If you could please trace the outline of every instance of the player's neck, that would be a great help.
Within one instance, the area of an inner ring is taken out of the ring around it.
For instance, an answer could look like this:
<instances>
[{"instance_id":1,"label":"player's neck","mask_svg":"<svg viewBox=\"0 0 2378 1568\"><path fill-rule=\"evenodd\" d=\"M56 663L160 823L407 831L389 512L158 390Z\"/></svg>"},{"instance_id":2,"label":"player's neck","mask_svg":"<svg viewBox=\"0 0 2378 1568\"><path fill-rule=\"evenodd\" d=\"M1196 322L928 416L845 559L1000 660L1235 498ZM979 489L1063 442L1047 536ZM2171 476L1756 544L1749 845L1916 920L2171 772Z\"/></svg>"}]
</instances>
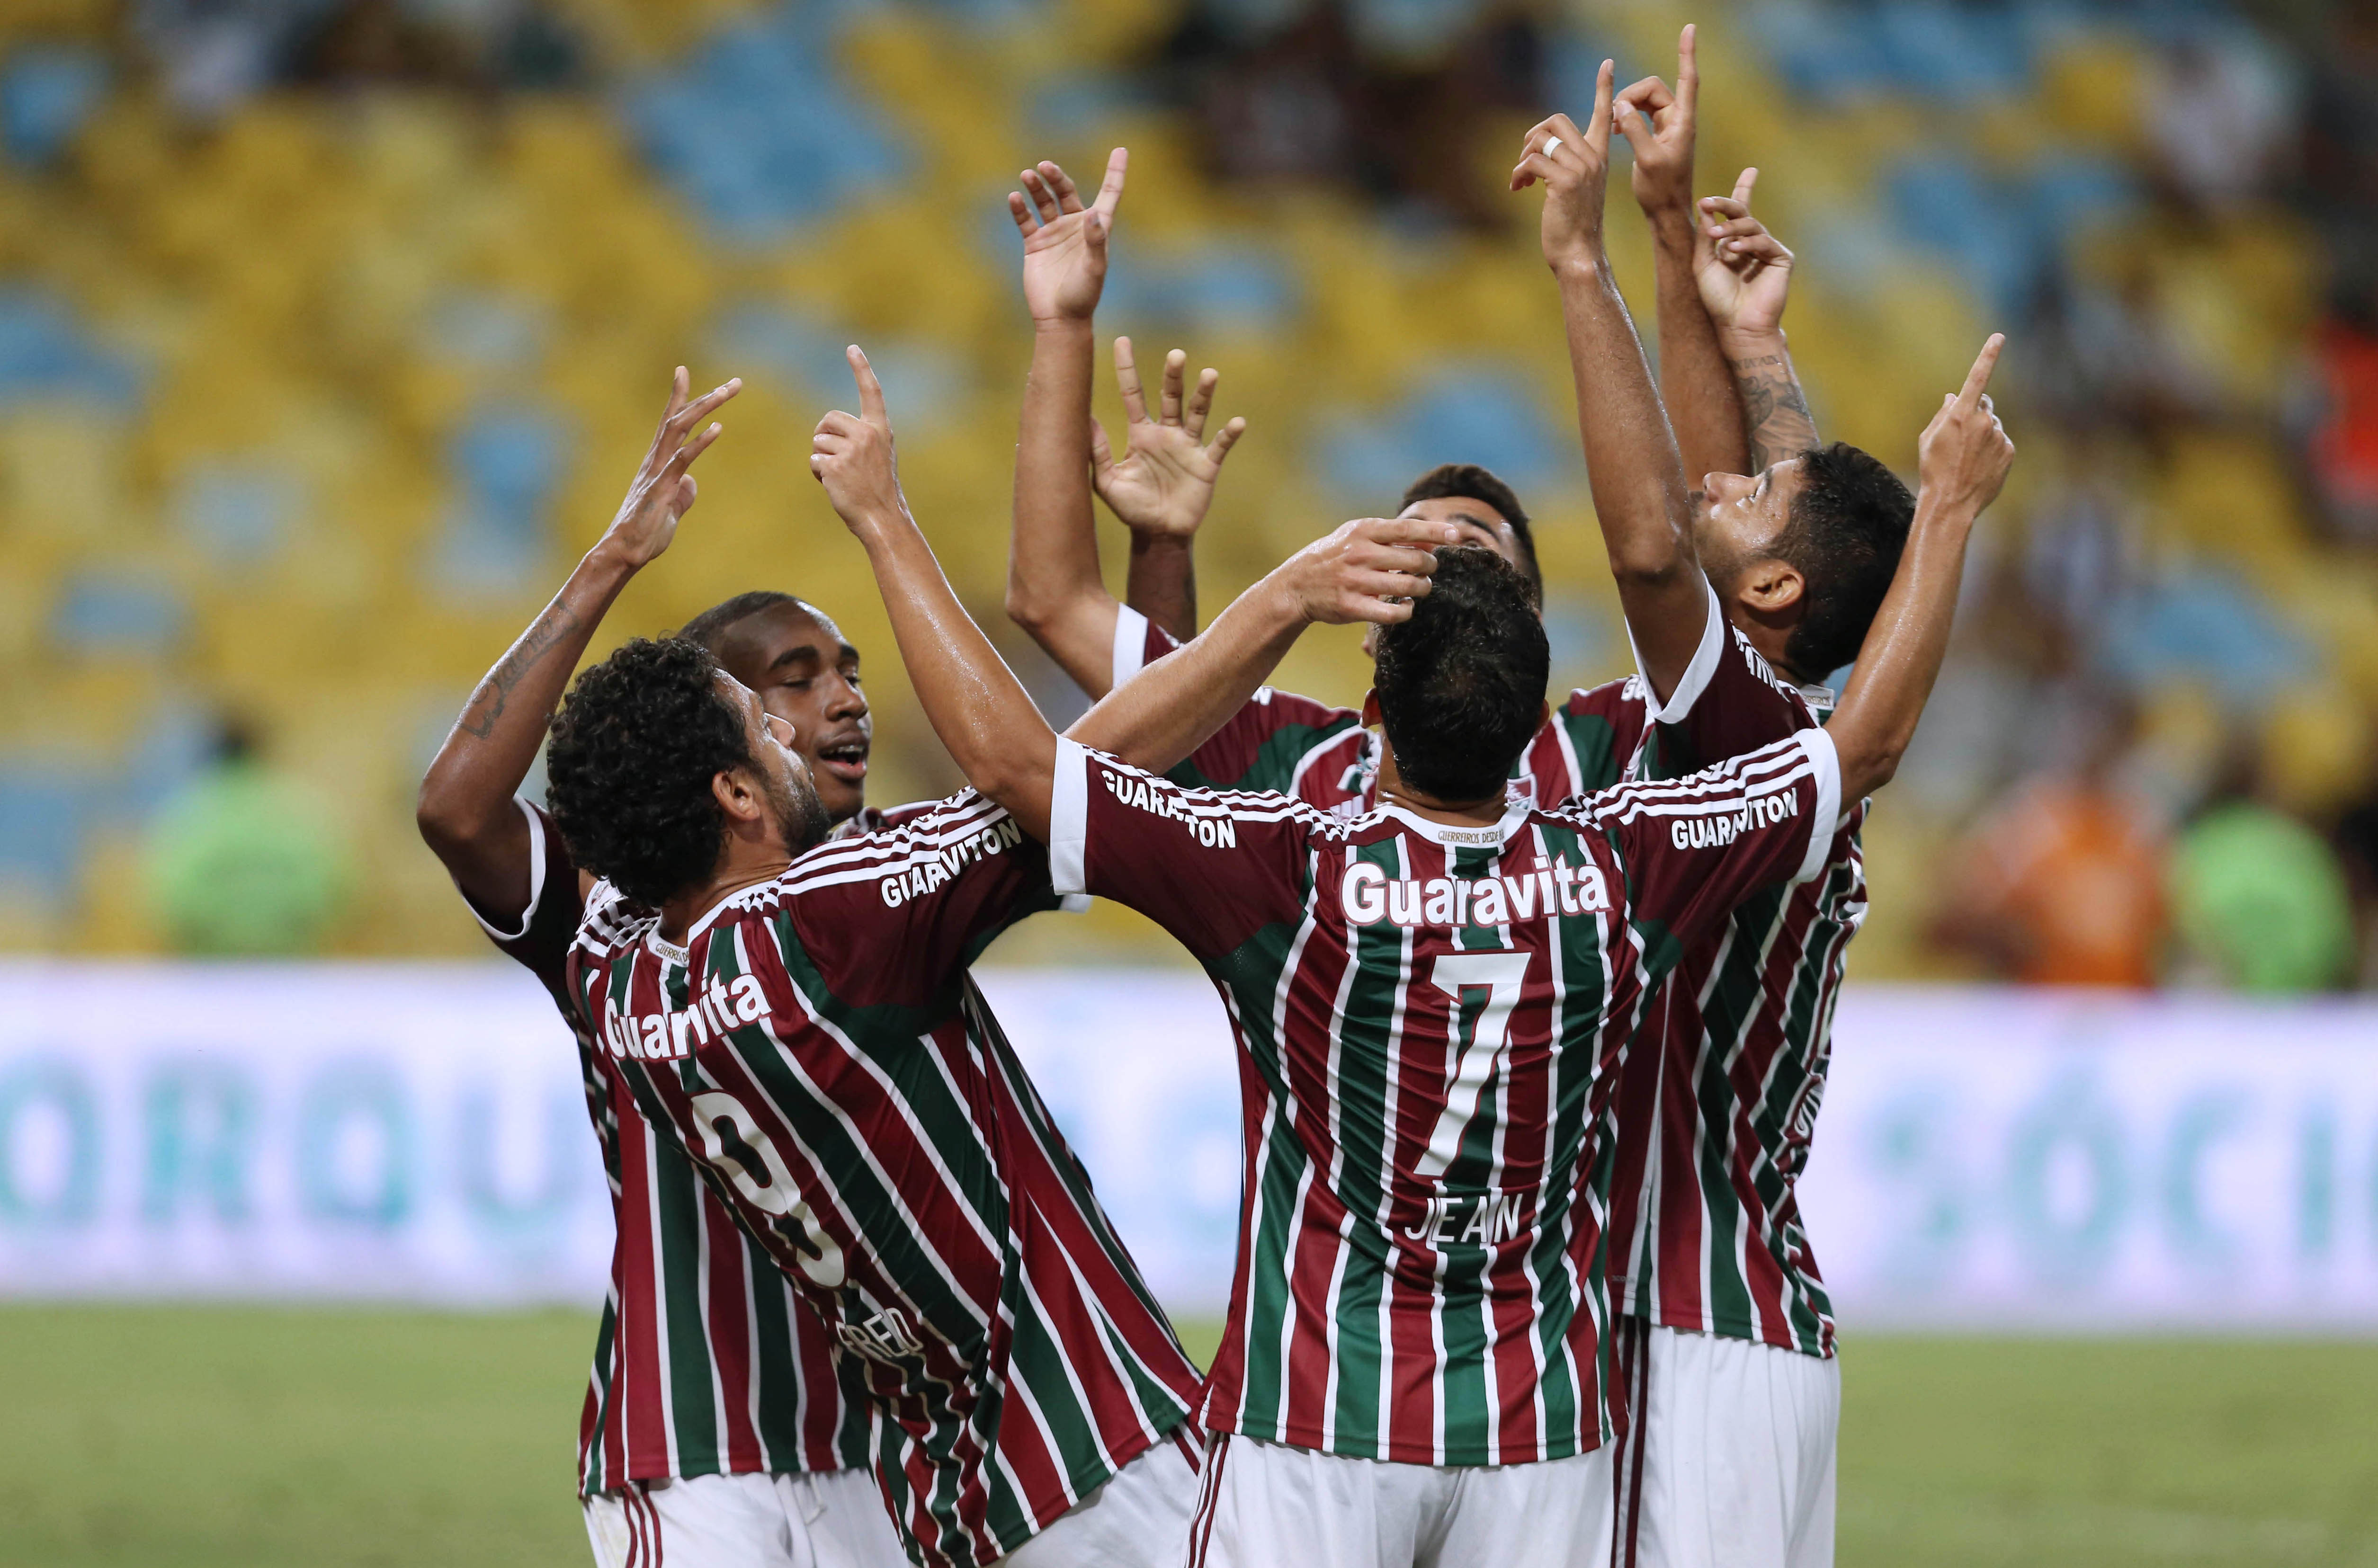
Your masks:
<instances>
[{"instance_id":1,"label":"player's neck","mask_svg":"<svg viewBox=\"0 0 2378 1568\"><path fill-rule=\"evenodd\" d=\"M711 879L665 902L661 906L659 935L663 940L681 944L693 924L736 892L780 878L791 861L779 845L772 851L754 852L738 844L732 847Z\"/></svg>"},{"instance_id":2,"label":"player's neck","mask_svg":"<svg viewBox=\"0 0 2378 1568\"><path fill-rule=\"evenodd\" d=\"M1504 791L1474 802L1447 802L1414 790L1404 784L1397 769L1391 748L1383 747L1377 784L1378 797L1383 804L1393 805L1430 821L1459 826L1491 826L1501 822L1508 804Z\"/></svg>"}]
</instances>

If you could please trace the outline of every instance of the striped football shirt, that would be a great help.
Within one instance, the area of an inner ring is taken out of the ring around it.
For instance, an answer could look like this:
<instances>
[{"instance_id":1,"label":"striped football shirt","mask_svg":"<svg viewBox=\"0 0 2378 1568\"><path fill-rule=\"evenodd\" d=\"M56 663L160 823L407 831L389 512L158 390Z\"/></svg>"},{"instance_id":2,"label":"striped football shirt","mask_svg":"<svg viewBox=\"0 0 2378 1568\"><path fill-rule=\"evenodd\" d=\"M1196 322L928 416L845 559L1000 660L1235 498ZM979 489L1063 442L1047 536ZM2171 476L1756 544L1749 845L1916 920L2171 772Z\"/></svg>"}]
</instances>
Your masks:
<instances>
[{"instance_id":1,"label":"striped football shirt","mask_svg":"<svg viewBox=\"0 0 2378 1568\"><path fill-rule=\"evenodd\" d=\"M1849 942L1867 913L1860 843L1861 802L1815 880L1754 893L1704 945L1687 953L1646 1011L1645 1035L1629 1056L1608 1169L1612 1286L1621 1311L1664 1325L1748 1339L1815 1355L1832 1354L1835 1323L1796 1199L1830 1058L1830 1029ZM1832 694L1787 687L1721 614L1713 592L1704 638L1675 693L1658 705L1639 675L1574 692L1548 719L1514 768L1514 793L1547 805L1639 777L1673 777L1817 723ZM1188 784L1279 790L1334 811L1363 811L1375 803L1376 738L1355 712L1267 689L1171 776ZM1127 608L1119 615L1114 676L1117 685L1178 643Z\"/></svg>"},{"instance_id":2,"label":"striped football shirt","mask_svg":"<svg viewBox=\"0 0 2378 1568\"><path fill-rule=\"evenodd\" d=\"M1199 960L1220 991L1240 1047L1244 1160L1239 1254L1227 1325L1201 1412L1207 1428L1349 1456L1434 1465L1493 1465L1557 1458L1599 1446L1612 1432L1602 1202L1592 1184L1616 1062L1659 976L1755 889L1821 871L1838 817L1839 772L1829 736L1814 727L1680 781L1625 784L1549 810L1516 798L1496 825L1448 827L1392 806L1344 815L1279 794L1192 789L1062 741L1053 790L1050 856L1056 887L1115 899L1157 919Z\"/></svg>"},{"instance_id":3,"label":"striped football shirt","mask_svg":"<svg viewBox=\"0 0 2378 1568\"><path fill-rule=\"evenodd\" d=\"M1199 1379L967 971L978 952L1013 920L1055 905L1045 853L996 805L968 791L886 831L822 844L773 880L736 892L691 926L681 946L662 940L656 916L597 889L566 967L565 984L605 1071L652 1124L668 1128L780 1272L827 1323L875 1414L875 1471L911 1555L929 1568L971 1568L1015 1550L1187 1418Z\"/></svg>"},{"instance_id":4,"label":"striped football shirt","mask_svg":"<svg viewBox=\"0 0 2378 1568\"><path fill-rule=\"evenodd\" d=\"M646 1123L621 1087L596 1063L594 1044L568 999L562 972L582 913L580 876L549 817L522 800L530 829L529 903L521 916L500 926L473 909L498 947L529 969L555 997L577 1040L582 1076L611 1196L617 1235L580 1430L579 1478L582 1495L620 1490L631 1482L716 1474L817 1472L866 1466L871 1453L865 1404L846 1388L827 1326L787 1286L766 1253L740 1231L727 1207L703 1183L673 1134Z\"/></svg>"}]
</instances>

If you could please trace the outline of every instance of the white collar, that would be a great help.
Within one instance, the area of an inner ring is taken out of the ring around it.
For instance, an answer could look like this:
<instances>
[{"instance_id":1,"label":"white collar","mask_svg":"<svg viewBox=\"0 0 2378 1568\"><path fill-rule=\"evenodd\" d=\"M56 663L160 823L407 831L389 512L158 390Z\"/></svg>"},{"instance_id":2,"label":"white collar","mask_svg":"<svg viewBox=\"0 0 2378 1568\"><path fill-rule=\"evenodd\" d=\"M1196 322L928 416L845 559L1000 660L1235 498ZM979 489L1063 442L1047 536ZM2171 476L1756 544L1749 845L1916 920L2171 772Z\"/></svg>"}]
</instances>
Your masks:
<instances>
[{"instance_id":1,"label":"white collar","mask_svg":"<svg viewBox=\"0 0 2378 1568\"><path fill-rule=\"evenodd\" d=\"M1383 803L1377 808L1382 814L1394 819L1408 830L1447 848L1501 848L1527 820L1533 809L1533 802L1515 797L1508 801L1503 818L1492 826L1442 823L1425 818L1398 804Z\"/></svg>"}]
</instances>

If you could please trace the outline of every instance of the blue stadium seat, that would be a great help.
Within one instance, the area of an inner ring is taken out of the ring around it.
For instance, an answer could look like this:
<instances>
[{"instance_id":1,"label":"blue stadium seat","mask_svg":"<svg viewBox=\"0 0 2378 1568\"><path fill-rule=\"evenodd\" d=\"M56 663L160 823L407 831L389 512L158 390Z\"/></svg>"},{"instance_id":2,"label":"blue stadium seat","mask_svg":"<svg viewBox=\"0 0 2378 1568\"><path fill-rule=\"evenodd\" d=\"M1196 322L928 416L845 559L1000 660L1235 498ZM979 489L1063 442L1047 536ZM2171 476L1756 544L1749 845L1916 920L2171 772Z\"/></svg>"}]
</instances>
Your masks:
<instances>
[{"instance_id":1,"label":"blue stadium seat","mask_svg":"<svg viewBox=\"0 0 2378 1568\"><path fill-rule=\"evenodd\" d=\"M899 178L907 162L890 126L874 107L846 90L835 64L833 22L824 6L787 6L721 30L685 65L631 86L622 108L652 164L727 240L757 245L780 240L853 194L883 187Z\"/></svg>"},{"instance_id":2,"label":"blue stadium seat","mask_svg":"<svg viewBox=\"0 0 2378 1568\"><path fill-rule=\"evenodd\" d=\"M128 359L90 341L66 307L46 294L20 288L0 290L0 406L26 401L89 401L113 407L126 407L140 399L143 377Z\"/></svg>"},{"instance_id":3,"label":"blue stadium seat","mask_svg":"<svg viewBox=\"0 0 2378 1568\"><path fill-rule=\"evenodd\" d=\"M88 657L132 655L162 658L178 646L191 617L186 597L172 584L152 577L91 569L76 574L66 581L53 609L48 629L53 642L65 652Z\"/></svg>"},{"instance_id":4,"label":"blue stadium seat","mask_svg":"<svg viewBox=\"0 0 2378 1568\"><path fill-rule=\"evenodd\" d=\"M198 464L182 474L172 511L178 528L208 559L220 567L248 568L272 558L285 545L292 521L298 514L302 499L299 480L291 473L249 464L218 461Z\"/></svg>"},{"instance_id":5,"label":"blue stadium seat","mask_svg":"<svg viewBox=\"0 0 2378 1568\"><path fill-rule=\"evenodd\" d=\"M1340 494L1374 506L1387 505L1416 474L1439 462L1459 461L1483 463L1519 489L1539 488L1572 475L1567 447L1544 423L1537 399L1510 374L1490 365L1444 370L1380 419L1342 416L1325 424L1315 442L1323 473Z\"/></svg>"},{"instance_id":6,"label":"blue stadium seat","mask_svg":"<svg viewBox=\"0 0 2378 1568\"><path fill-rule=\"evenodd\" d=\"M82 853L90 788L88 781L76 772L31 767L0 769L0 879L28 882L45 897L63 903L74 892Z\"/></svg>"},{"instance_id":7,"label":"blue stadium seat","mask_svg":"<svg viewBox=\"0 0 2378 1568\"><path fill-rule=\"evenodd\" d=\"M29 45L13 51L0 69L0 142L12 161L29 167L44 167L56 160L105 94L112 75L106 60L94 51L70 46Z\"/></svg>"},{"instance_id":8,"label":"blue stadium seat","mask_svg":"<svg viewBox=\"0 0 2378 1568\"><path fill-rule=\"evenodd\" d=\"M2275 688L2307 675L2314 664L2312 648L2254 591L2234 576L2192 569L2109 605L2100 630L2099 659L2109 672L2139 687L2183 675L2211 682L2233 706L2244 709L2260 702Z\"/></svg>"}]
</instances>

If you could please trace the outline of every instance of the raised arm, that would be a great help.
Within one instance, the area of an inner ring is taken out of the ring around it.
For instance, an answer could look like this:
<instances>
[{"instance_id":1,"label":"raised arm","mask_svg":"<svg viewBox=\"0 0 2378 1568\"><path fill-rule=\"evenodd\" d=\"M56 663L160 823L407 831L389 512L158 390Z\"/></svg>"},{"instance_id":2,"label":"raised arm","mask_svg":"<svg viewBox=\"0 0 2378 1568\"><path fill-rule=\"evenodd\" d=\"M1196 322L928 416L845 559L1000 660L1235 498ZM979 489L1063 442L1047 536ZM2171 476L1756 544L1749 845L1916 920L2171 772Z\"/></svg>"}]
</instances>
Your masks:
<instances>
[{"instance_id":1,"label":"raised arm","mask_svg":"<svg viewBox=\"0 0 2378 1568\"><path fill-rule=\"evenodd\" d=\"M1127 153L1120 147L1112 152L1098 198L1086 208L1072 179L1054 162L1044 162L1020 176L1028 195L1010 192L1009 209L1024 238L1023 292L1033 320L1034 342L1022 411L1015 478L1007 611L1078 683L1094 675L1102 691L1111 670L1115 606L1101 580L1092 516L1088 436L1094 354L1093 315L1103 288L1112 221L1123 189Z\"/></svg>"},{"instance_id":2,"label":"raised arm","mask_svg":"<svg viewBox=\"0 0 2378 1568\"><path fill-rule=\"evenodd\" d=\"M678 367L663 420L613 522L542 612L478 685L422 780L415 818L421 834L475 906L492 917L517 916L527 904L531 859L529 827L512 798L533 765L565 686L612 602L632 576L666 550L698 490L689 466L721 433L716 423L688 436L740 389L738 379L690 401L687 370Z\"/></svg>"},{"instance_id":3,"label":"raised arm","mask_svg":"<svg viewBox=\"0 0 2378 1568\"><path fill-rule=\"evenodd\" d=\"M1751 212L1749 204L1759 170L1744 169L1732 197L1700 200L1702 254L1696 269L1699 294L1715 330L1719 350L1736 389L1745 425L1747 462L1735 472L1755 473L1820 444L1813 415L1794 370L1781 321L1796 257Z\"/></svg>"},{"instance_id":4,"label":"raised arm","mask_svg":"<svg viewBox=\"0 0 2378 1568\"><path fill-rule=\"evenodd\" d=\"M1613 114L1612 66L1606 60L1599 75L1594 110L1583 132L1564 114L1532 127L1510 179L1514 191L1542 181L1546 188L1542 221L1543 252L1559 284L1577 396L1579 425L1597 515L1632 638L1656 696L1664 702L1689 666L1710 612L1710 598L1695 551L1682 462L1630 317L1612 274L1603 243L1603 214Z\"/></svg>"},{"instance_id":5,"label":"raised arm","mask_svg":"<svg viewBox=\"0 0 2378 1568\"><path fill-rule=\"evenodd\" d=\"M1921 437L1917 505L1897 570L1861 648L1844 696L1826 727L1841 765L1841 800L1846 805L1889 782L1912 738L1946 652L1971 527L1999 493L2015 453L1985 390L2005 340L1995 334L1987 341L1961 392L1948 398Z\"/></svg>"},{"instance_id":6,"label":"raised arm","mask_svg":"<svg viewBox=\"0 0 2378 1568\"><path fill-rule=\"evenodd\" d=\"M880 384L856 347L847 351L859 393L861 413L829 413L817 427L811 463L837 511L867 551L911 681L934 729L970 782L1014 814L1029 833L1047 837L1056 737L1040 712L951 591L900 492L892 433ZM1384 603L1379 594L1407 599L1425 592L1434 557L1400 540L1452 541L1452 529L1401 520L1365 520L1307 549L1231 607L1202 639L1159 663L1125 689L1132 693L1163 671L1146 697L1111 697L1075 728L1075 736L1155 772L1172 766L1238 710L1303 627L1317 619L1396 619L1409 615L1409 605Z\"/></svg>"},{"instance_id":7,"label":"raised arm","mask_svg":"<svg viewBox=\"0 0 2378 1568\"><path fill-rule=\"evenodd\" d=\"M1697 219L1692 187L1699 87L1696 27L1687 25L1679 38L1676 85L1673 91L1657 77L1647 77L1616 94L1616 127L1633 149L1632 191L1650 225L1653 245L1660 389L1676 437L1688 487L1711 472L1742 473L1749 470L1741 401L1710 314L1703 305L1697 272L1712 253L1712 243Z\"/></svg>"},{"instance_id":8,"label":"raised arm","mask_svg":"<svg viewBox=\"0 0 2378 1568\"><path fill-rule=\"evenodd\" d=\"M1203 437L1219 382L1219 372L1207 367L1183 397L1186 355L1177 348L1166 355L1155 417L1147 409L1129 338L1118 337L1114 346L1116 376L1127 413L1125 455L1115 460L1104 432L1094 421L1090 428L1093 484L1099 495L1132 534L1125 603L1182 641L1196 636L1193 543L1208 509L1222 461L1246 427L1243 418L1231 418L1207 443ZM1104 680L1091 689L1094 697L1105 691Z\"/></svg>"}]
</instances>

